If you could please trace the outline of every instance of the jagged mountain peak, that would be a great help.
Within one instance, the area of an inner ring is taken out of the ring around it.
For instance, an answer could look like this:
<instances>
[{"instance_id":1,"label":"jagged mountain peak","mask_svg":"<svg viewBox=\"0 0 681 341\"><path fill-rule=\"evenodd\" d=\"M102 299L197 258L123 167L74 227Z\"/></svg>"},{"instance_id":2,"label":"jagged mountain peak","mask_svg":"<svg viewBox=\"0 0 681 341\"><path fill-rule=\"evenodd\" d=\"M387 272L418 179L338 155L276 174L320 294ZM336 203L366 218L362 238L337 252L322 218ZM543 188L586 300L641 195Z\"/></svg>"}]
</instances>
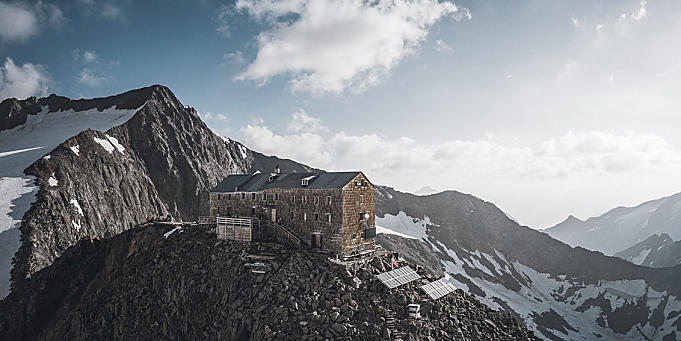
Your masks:
<instances>
[{"instance_id":1,"label":"jagged mountain peak","mask_svg":"<svg viewBox=\"0 0 681 341\"><path fill-rule=\"evenodd\" d=\"M19 100L15 98L8 98L0 102L0 131L13 128L21 125L25 123L29 115L35 115L46 109L46 113L52 113L69 110L78 111L83 111L95 109L101 112L106 109L128 110L140 108L145 102L151 99L169 99L178 103L179 101L168 87L156 84L151 86L141 88L128 91L120 94L104 97L88 99L71 99L67 97L54 94L42 98L30 97L23 100Z\"/></svg>"}]
</instances>

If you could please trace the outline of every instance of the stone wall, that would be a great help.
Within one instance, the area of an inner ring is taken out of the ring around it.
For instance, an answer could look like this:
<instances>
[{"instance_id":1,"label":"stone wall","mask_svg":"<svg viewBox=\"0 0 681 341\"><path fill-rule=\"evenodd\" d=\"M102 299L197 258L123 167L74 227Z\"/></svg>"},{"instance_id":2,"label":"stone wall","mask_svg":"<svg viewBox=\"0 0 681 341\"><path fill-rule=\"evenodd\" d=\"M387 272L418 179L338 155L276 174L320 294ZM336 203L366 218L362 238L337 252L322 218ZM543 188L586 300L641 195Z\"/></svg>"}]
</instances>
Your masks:
<instances>
[{"instance_id":1,"label":"stone wall","mask_svg":"<svg viewBox=\"0 0 681 341\"><path fill-rule=\"evenodd\" d=\"M373 186L363 174L360 174L343 188L343 222L342 243L344 246L343 255L351 255L352 253L374 248L374 238L363 238L363 233L367 226L367 222L370 227L375 227L375 190ZM365 218L366 213L369 217Z\"/></svg>"},{"instance_id":2,"label":"stone wall","mask_svg":"<svg viewBox=\"0 0 681 341\"><path fill-rule=\"evenodd\" d=\"M272 221L272 210L275 209L275 219L281 219L281 224L289 228L309 242L312 232L322 232L322 247L335 252L340 252L341 230L343 220L342 189L269 189L261 192L210 193L211 215L230 216L256 217L264 221Z\"/></svg>"}]
</instances>

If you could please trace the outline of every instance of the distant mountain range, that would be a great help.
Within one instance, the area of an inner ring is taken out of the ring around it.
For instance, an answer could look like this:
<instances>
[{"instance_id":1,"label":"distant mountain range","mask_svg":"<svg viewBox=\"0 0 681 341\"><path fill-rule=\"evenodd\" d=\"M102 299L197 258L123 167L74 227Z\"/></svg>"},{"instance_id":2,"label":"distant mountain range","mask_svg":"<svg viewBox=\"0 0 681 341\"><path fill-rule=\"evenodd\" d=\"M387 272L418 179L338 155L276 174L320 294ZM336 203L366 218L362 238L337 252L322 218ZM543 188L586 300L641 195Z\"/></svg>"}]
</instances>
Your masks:
<instances>
[{"instance_id":1,"label":"distant mountain range","mask_svg":"<svg viewBox=\"0 0 681 341\"><path fill-rule=\"evenodd\" d=\"M681 264L681 241L673 241L669 235L665 234L655 234L647 239L613 255L639 265L654 267L669 267Z\"/></svg>"},{"instance_id":2,"label":"distant mountain range","mask_svg":"<svg viewBox=\"0 0 681 341\"><path fill-rule=\"evenodd\" d=\"M554 340L614 339L639 340L675 340L681 337L681 266L659 269L639 266L615 257L611 257L579 247L573 248L540 231L519 225L493 204L471 195L451 191L425 196L399 192L387 187L379 187L377 195L377 225L381 226L378 242L386 248L399 251L402 257L448 276L453 284L476 296L483 302L495 308L507 311L524 320L528 327L544 338Z\"/></svg>"},{"instance_id":3,"label":"distant mountain range","mask_svg":"<svg viewBox=\"0 0 681 341\"><path fill-rule=\"evenodd\" d=\"M547 234L572 246L579 246L596 251L600 251L608 255L612 255L646 239L655 234L666 234L675 240L681 240L681 193L671 196L646 202L634 207L618 207L600 216L582 220L570 215L566 220L554 226L544 230Z\"/></svg>"}]
</instances>

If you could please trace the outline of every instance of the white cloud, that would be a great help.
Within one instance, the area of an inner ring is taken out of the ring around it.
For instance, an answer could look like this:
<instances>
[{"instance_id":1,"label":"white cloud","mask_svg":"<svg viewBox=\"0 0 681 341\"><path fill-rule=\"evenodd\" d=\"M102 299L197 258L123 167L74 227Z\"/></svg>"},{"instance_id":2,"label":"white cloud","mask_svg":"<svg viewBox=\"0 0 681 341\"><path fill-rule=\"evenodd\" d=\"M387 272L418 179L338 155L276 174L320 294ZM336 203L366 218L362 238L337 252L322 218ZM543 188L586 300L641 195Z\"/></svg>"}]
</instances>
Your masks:
<instances>
[{"instance_id":1,"label":"white cloud","mask_svg":"<svg viewBox=\"0 0 681 341\"><path fill-rule=\"evenodd\" d=\"M646 6L647 8L647 1L643 0L641 0L640 5L638 11L633 13L630 17L634 20L640 20L646 17L647 13Z\"/></svg>"},{"instance_id":2,"label":"white cloud","mask_svg":"<svg viewBox=\"0 0 681 341\"><path fill-rule=\"evenodd\" d=\"M450 46L445 42L441 40L437 39L435 43L436 45L436 49L439 51L451 51L453 50L451 46Z\"/></svg>"},{"instance_id":3,"label":"white cloud","mask_svg":"<svg viewBox=\"0 0 681 341\"><path fill-rule=\"evenodd\" d=\"M574 27L580 27L580 22L578 18L574 16L572 16L571 19L572 23Z\"/></svg>"},{"instance_id":4,"label":"white cloud","mask_svg":"<svg viewBox=\"0 0 681 341\"><path fill-rule=\"evenodd\" d=\"M321 119L309 116L302 108L292 114L292 119L290 123L287 128L287 132L300 133L308 133L329 132L328 127L324 126Z\"/></svg>"},{"instance_id":5,"label":"white cloud","mask_svg":"<svg viewBox=\"0 0 681 341\"><path fill-rule=\"evenodd\" d=\"M220 113L214 114L210 112L205 112L203 113L199 113L200 116L205 120L214 120L227 121L228 119L226 115Z\"/></svg>"},{"instance_id":6,"label":"white cloud","mask_svg":"<svg viewBox=\"0 0 681 341\"><path fill-rule=\"evenodd\" d=\"M83 54L83 61L87 63L91 63L95 61L97 58L97 56L95 52L93 51L85 51Z\"/></svg>"},{"instance_id":7,"label":"white cloud","mask_svg":"<svg viewBox=\"0 0 681 341\"><path fill-rule=\"evenodd\" d=\"M361 91L380 82L403 58L416 52L428 34L431 26L443 17L450 16L457 20L471 17L469 10L459 8L451 2L441 2L434 0L381 0L368 2L359 0L238 0L235 7L269 27L257 36L258 52L256 57L243 73L236 77L241 80L249 79L264 83L276 75L289 75L292 91L307 91L312 93L341 92L347 89Z\"/></svg>"},{"instance_id":8,"label":"white cloud","mask_svg":"<svg viewBox=\"0 0 681 341\"><path fill-rule=\"evenodd\" d=\"M592 131L588 132L569 132L559 137L547 140L533 146L514 146L498 139L491 133L483 139L474 141L464 140L453 140L435 144L425 144L408 137L388 138L374 134L358 135L349 135L343 132L331 133L319 118L310 117L301 110L293 114L288 130L289 134L276 134L261 121L254 122L240 129L245 143L256 150L298 160L319 167L333 169L365 168L371 172L401 174L424 172L426 166L428 172L435 173L447 171L457 173L466 172L477 175L548 178L592 174L627 172L663 164L681 165L681 152L660 137L650 134L635 133L631 131L615 132Z\"/></svg>"},{"instance_id":9,"label":"white cloud","mask_svg":"<svg viewBox=\"0 0 681 341\"><path fill-rule=\"evenodd\" d=\"M8 3L0 2L0 41L24 41L33 36L39 33L41 26L48 26L58 28L62 25L65 19L62 12L58 6L50 3L46 3L39 1L32 5L25 3Z\"/></svg>"},{"instance_id":10,"label":"white cloud","mask_svg":"<svg viewBox=\"0 0 681 341\"><path fill-rule=\"evenodd\" d=\"M22 99L32 96L44 96L47 94L51 81L46 72L43 66L27 63L20 65L16 65L12 59L8 57L5 62L4 66L0 67L0 100L12 97Z\"/></svg>"},{"instance_id":11,"label":"white cloud","mask_svg":"<svg viewBox=\"0 0 681 341\"><path fill-rule=\"evenodd\" d=\"M88 68L84 68L81 72L77 78L80 83L90 86L98 86L102 84L108 80L108 77L97 75L93 69Z\"/></svg>"},{"instance_id":12,"label":"white cloud","mask_svg":"<svg viewBox=\"0 0 681 341\"><path fill-rule=\"evenodd\" d=\"M89 14L95 14L110 20L115 21L125 22L126 20L123 9L117 1L101 0L78 0L85 12Z\"/></svg>"}]
</instances>

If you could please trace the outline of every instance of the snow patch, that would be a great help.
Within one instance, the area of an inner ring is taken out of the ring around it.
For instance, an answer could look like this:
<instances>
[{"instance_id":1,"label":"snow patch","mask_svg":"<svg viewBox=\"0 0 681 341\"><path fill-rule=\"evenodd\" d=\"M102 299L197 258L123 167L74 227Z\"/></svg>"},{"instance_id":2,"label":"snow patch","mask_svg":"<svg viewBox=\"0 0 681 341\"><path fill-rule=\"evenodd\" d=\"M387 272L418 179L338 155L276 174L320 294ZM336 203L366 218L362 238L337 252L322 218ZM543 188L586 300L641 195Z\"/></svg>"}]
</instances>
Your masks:
<instances>
[{"instance_id":1,"label":"snow patch","mask_svg":"<svg viewBox=\"0 0 681 341\"><path fill-rule=\"evenodd\" d=\"M390 234L399 236L404 238L411 239L417 239L414 237L409 235L394 231L390 229L382 227L377 225L376 228L376 233Z\"/></svg>"},{"instance_id":2,"label":"snow patch","mask_svg":"<svg viewBox=\"0 0 681 341\"><path fill-rule=\"evenodd\" d=\"M114 147L107 139L99 139L98 137L94 137L94 141L99 144L110 154L112 154L115 148Z\"/></svg>"},{"instance_id":3,"label":"snow patch","mask_svg":"<svg viewBox=\"0 0 681 341\"><path fill-rule=\"evenodd\" d=\"M116 149L118 152L123 153L125 152L125 150L124 146L120 144L117 138L110 136L107 134L105 134L106 137L110 142Z\"/></svg>"},{"instance_id":4,"label":"snow patch","mask_svg":"<svg viewBox=\"0 0 681 341\"><path fill-rule=\"evenodd\" d=\"M69 147L78 157L79 155L79 145L77 145L75 146Z\"/></svg>"},{"instance_id":5,"label":"snow patch","mask_svg":"<svg viewBox=\"0 0 681 341\"><path fill-rule=\"evenodd\" d=\"M639 265L641 265L651 251L651 249L644 249L638 255L634 257L630 257L629 261L634 264Z\"/></svg>"},{"instance_id":6,"label":"snow patch","mask_svg":"<svg viewBox=\"0 0 681 341\"><path fill-rule=\"evenodd\" d=\"M43 157L44 160L48 160L52 157L49 155L47 155Z\"/></svg>"},{"instance_id":7,"label":"snow patch","mask_svg":"<svg viewBox=\"0 0 681 341\"><path fill-rule=\"evenodd\" d=\"M72 221L73 226L75 227L78 232L81 228L81 225L79 221L73 220L75 221Z\"/></svg>"},{"instance_id":8,"label":"snow patch","mask_svg":"<svg viewBox=\"0 0 681 341\"><path fill-rule=\"evenodd\" d=\"M71 199L70 202L77 210L80 215L82 216L84 215L81 207L76 199Z\"/></svg>"},{"instance_id":9,"label":"snow patch","mask_svg":"<svg viewBox=\"0 0 681 341\"><path fill-rule=\"evenodd\" d=\"M179 226L167 232L162 236L167 239L169 236L179 230L179 232L181 232L182 226Z\"/></svg>"},{"instance_id":10,"label":"snow patch","mask_svg":"<svg viewBox=\"0 0 681 341\"><path fill-rule=\"evenodd\" d=\"M58 186L58 181L55 177L55 175L53 172L51 176L48 180L48 185L52 187L54 187Z\"/></svg>"},{"instance_id":11,"label":"snow patch","mask_svg":"<svg viewBox=\"0 0 681 341\"><path fill-rule=\"evenodd\" d=\"M415 218L408 216L405 212L401 211L396 215L387 214L383 217L376 217L376 225L392 231L398 233L413 237L413 238L427 241L426 226L431 225L430 218L426 216L422 219Z\"/></svg>"}]
</instances>

